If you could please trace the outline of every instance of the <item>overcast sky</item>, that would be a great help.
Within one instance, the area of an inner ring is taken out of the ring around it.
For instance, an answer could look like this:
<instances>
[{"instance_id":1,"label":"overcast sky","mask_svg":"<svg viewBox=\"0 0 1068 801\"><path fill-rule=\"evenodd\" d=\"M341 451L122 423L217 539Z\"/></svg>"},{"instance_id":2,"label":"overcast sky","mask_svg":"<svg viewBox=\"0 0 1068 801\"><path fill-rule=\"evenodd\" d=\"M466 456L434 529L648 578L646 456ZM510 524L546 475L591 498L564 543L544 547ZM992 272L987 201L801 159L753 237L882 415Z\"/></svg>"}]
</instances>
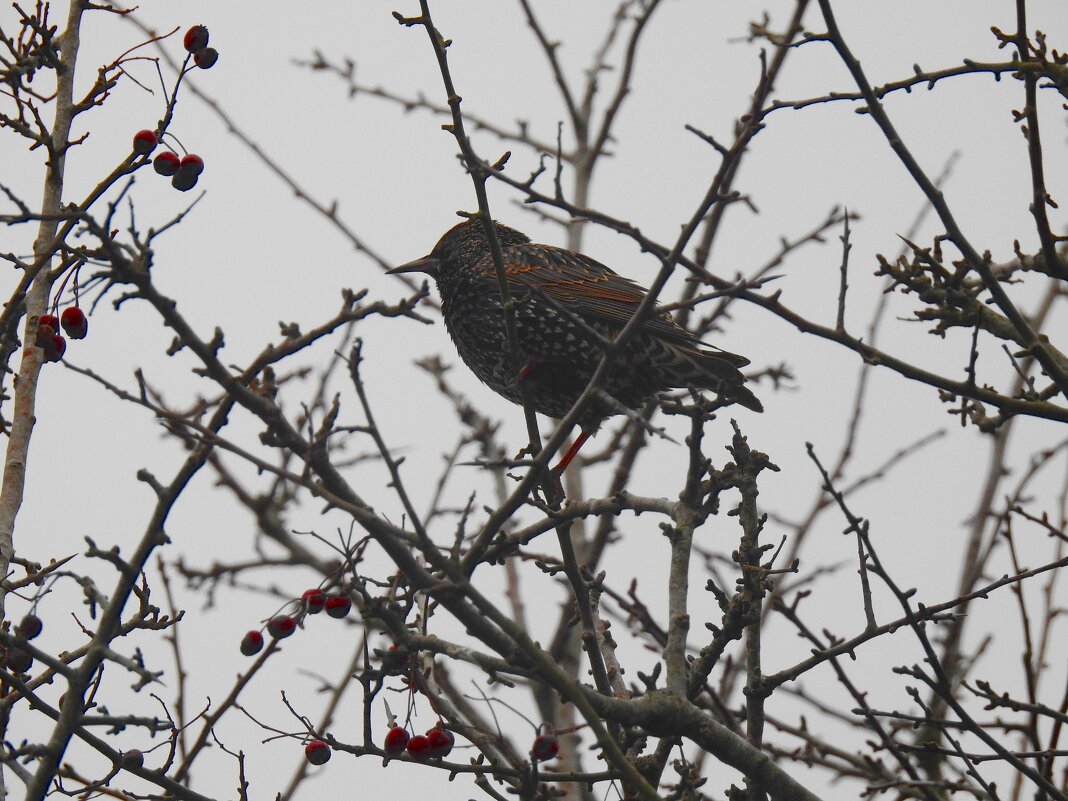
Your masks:
<instances>
[{"instance_id":1,"label":"overcast sky","mask_svg":"<svg viewBox=\"0 0 1068 801\"><path fill-rule=\"evenodd\" d=\"M216 67L191 78L280 167L391 264L424 255L462 211L477 205L441 119L363 94L351 99L341 79L300 65L318 51L337 63L352 58L359 82L439 103L445 98L426 34L398 26L388 12L417 13L417 3L146 2L137 17L159 32L203 22L221 56ZM290 320L309 328L337 312L341 287L368 288L371 299L397 300L406 290L307 206L234 135L209 105L185 92L171 130L207 163L197 190L183 195L146 170L132 189L140 227L162 226L204 189L205 195L182 225L158 241L153 276L206 339L217 325L226 332L225 362L243 365ZM671 245L718 167L717 153L682 126L689 123L727 142L759 76L758 44L745 42L750 17L766 7L778 31L792 3L678 2L665 3L649 25L609 159L600 163L590 205L635 224L655 240ZM839 102L772 114L735 183L756 209L733 206L709 267L724 278L752 272L774 255L782 237L798 238L842 204L862 217L853 223L848 327L859 335L880 295L876 253L895 258L923 199L868 117ZM145 466L166 482L183 458L145 411L120 403L89 381L59 366L45 367L25 502L15 534L20 554L39 561L84 550L83 536L128 550L138 541L154 499L134 473ZM878 487L855 496L891 567L928 602L952 597L967 518L983 474L990 443L946 413L935 391L883 370L872 376L873 401L859 437L855 476L872 469L904 445L941 428L947 433ZM1018 82L971 76L889 97L886 106L905 141L931 175L960 152L945 192L965 233L998 262L1012 259L1014 240L1034 252L1025 142L1010 113L1024 104ZM761 488L764 507L790 520L806 512L819 484L803 443L832 459L841 445L860 360L839 346L806 338L758 308L737 304L716 344L749 357L757 369L787 361L797 380L782 392L758 384L766 414L733 410L708 427L712 455L730 440L729 416L783 469ZM515 2L437 1L431 8L445 37L463 109L509 128L522 117L535 137L552 142L564 113L543 57ZM839 24L875 84L973 60L1004 61L989 26L1014 29L1013 2L852 0L838 3ZM459 432L452 411L412 360L433 354L458 362L442 324L429 327L407 320L371 320L363 328L367 378L387 441L406 454L405 475L421 509L430 499L442 457ZM68 347L67 358L131 390L136 367L178 407L214 390L191 373L192 357L164 355L171 339L146 304L103 304L91 316L89 338ZM133 132L154 126L164 110L154 68L144 60L128 68L154 95L126 80L75 129L91 136L70 154L67 200L76 200L127 153ZM182 596L190 612L181 634L196 658L189 707L223 694L243 664L235 644L273 610L272 600L244 591L221 594L220 606L201 613L197 595ZM205 472L173 511L164 558L198 565L247 557L254 523L211 486ZM259 678L253 705L271 725L294 728L276 693L281 688L314 719L318 711L315 682L301 670L337 677L356 629L318 627ZM824 246L806 246L778 269L784 302L814 320L833 325L841 253L835 229ZM413 780L440 798L468 798L478 791L430 770L405 771L341 757L319 771L314 790L410 793ZM614 3L536 2L572 82L579 85ZM967 332L937 340L910 317L914 298L895 298L881 345L930 369L963 379L969 341ZM639 574L649 603L660 601L666 550L653 521L623 523L628 538L605 566L617 588ZM250 749L254 798L269 798L302 757L294 744L255 745L265 735L231 713L218 730L228 745ZM809 44L794 51L775 96L797 100L855 88L828 44ZM100 12L86 16L78 76L83 92L101 64L146 38L132 23ZM614 232L588 226L583 250L626 276L648 284L661 263ZM1 180L32 203L40 197L41 156L6 131L0 139ZM1056 96L1043 96L1046 174L1053 197L1068 203L1065 117ZM538 218L510 188L490 185L494 216L544 242L564 244L563 230ZM839 586L811 599L812 619L850 633L862 624L851 569ZM452 381L501 424L513 452L523 441L522 413L458 368ZM639 476L643 495L677 494L685 450L663 442ZM75 596L43 603L49 628L43 642L58 649L76 637ZM1030 25L1047 31L1055 48L1067 46L1068 4L1049 0L1030 3ZM826 518L809 566L854 558L838 519ZM351 480L382 510L401 514L379 466L354 467ZM1054 424L1023 420L1013 449L1021 465L1030 451L1064 438ZM513 148L509 171L523 178L539 158L480 131L474 145L489 161ZM979 361L980 378L1005 388L1011 369L999 348L990 346ZM226 798L236 783L232 765L219 758L217 775L198 775L198 790ZM291 528L327 533L347 522L308 504ZM451 487L457 502L492 485L472 467ZM0 231L2 251L28 252L34 231L27 226ZM1035 488L1039 500L1053 498L1064 476L1063 462ZM351 390L338 383L348 424L361 422ZM253 444L259 428L238 416L232 436ZM347 699L352 729L335 734L357 740L359 700ZM342 342L336 338L312 354L321 364ZM633 668L651 669L651 656L635 647ZM939 229L929 219L916 239L927 245ZM1037 294L1034 286L1015 288L1024 309ZM155 715L153 702L138 695L133 708ZM597 493L608 475L594 472L587 491ZM1064 211L1050 210L1056 231L1064 232ZM286 573L285 590L300 594L300 581ZM105 588L112 577L84 560ZM854 798L852 788L837 788L827 798ZM14 23L11 7L0 12L5 31ZM663 295L671 301L682 285L679 276ZM899 686L886 702L908 703ZM164 45L178 57L181 34ZM813 7L806 27L823 29ZM1063 312L1049 331L1065 332Z\"/></svg>"}]
</instances>

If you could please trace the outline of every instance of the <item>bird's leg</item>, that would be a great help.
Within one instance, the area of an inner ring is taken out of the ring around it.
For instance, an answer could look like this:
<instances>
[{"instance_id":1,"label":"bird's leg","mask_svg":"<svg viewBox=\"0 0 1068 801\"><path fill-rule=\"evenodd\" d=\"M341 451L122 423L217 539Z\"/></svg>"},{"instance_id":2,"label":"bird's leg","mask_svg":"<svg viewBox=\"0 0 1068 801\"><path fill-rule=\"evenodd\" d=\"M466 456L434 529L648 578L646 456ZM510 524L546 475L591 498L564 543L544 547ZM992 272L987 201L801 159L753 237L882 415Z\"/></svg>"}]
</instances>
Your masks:
<instances>
[{"instance_id":1,"label":"bird's leg","mask_svg":"<svg viewBox=\"0 0 1068 801\"><path fill-rule=\"evenodd\" d=\"M593 432L583 429L557 465L551 469L551 473L556 476L560 476L577 454L581 447L589 438Z\"/></svg>"},{"instance_id":2,"label":"bird's leg","mask_svg":"<svg viewBox=\"0 0 1068 801\"><path fill-rule=\"evenodd\" d=\"M536 369L542 365L548 363L548 359L533 358L528 361L520 370L516 378L516 384L521 383L530 378Z\"/></svg>"}]
</instances>

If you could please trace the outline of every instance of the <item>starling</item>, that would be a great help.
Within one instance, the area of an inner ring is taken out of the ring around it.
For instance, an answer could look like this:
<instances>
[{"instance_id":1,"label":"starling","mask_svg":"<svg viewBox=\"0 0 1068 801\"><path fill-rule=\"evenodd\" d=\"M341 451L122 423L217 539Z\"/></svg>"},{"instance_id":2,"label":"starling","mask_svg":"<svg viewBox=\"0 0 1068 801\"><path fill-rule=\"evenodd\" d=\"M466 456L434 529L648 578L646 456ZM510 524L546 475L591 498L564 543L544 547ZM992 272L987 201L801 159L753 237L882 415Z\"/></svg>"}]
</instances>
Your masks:
<instances>
[{"instance_id":1,"label":"starling","mask_svg":"<svg viewBox=\"0 0 1068 801\"><path fill-rule=\"evenodd\" d=\"M481 220L470 219L450 229L427 256L392 269L389 273L423 272L434 279L441 295L444 322L464 363L490 388L514 403L522 403L521 383L536 412L559 419L565 416L585 389L604 355L604 342L611 342L629 321L648 291L580 252L535 243L519 231L494 222L514 307L520 349L526 362L516 371L510 367L500 288L489 243ZM725 399L761 413L761 402L744 386L745 378L739 369L750 363L747 358L705 345L671 319L669 314L655 309L616 356L600 387L620 405L598 396L591 398L578 421L582 433L554 471L561 472L605 418L619 413L619 406L635 409L663 390L692 386L712 390Z\"/></svg>"}]
</instances>

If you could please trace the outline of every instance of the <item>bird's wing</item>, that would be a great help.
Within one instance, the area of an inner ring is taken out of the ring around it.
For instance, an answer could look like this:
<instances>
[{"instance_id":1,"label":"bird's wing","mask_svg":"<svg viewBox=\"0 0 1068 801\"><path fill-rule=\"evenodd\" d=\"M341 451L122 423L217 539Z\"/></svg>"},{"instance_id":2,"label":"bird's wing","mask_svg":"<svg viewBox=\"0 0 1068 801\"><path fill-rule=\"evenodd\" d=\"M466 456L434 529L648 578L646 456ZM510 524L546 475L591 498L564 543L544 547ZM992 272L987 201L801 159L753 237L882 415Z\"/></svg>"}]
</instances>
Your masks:
<instances>
[{"instance_id":1,"label":"bird's wing","mask_svg":"<svg viewBox=\"0 0 1068 801\"><path fill-rule=\"evenodd\" d=\"M629 321L646 295L647 290L635 282L616 273L606 266L588 257L564 249L540 245L510 248L506 260L508 277L514 284L543 294L555 304L582 317L594 318L621 328ZM671 339L693 341L692 336L676 325L654 316L643 324L651 331ZM494 276L491 264L488 272Z\"/></svg>"},{"instance_id":2,"label":"bird's wing","mask_svg":"<svg viewBox=\"0 0 1068 801\"><path fill-rule=\"evenodd\" d=\"M591 258L569 250L543 245L522 245L506 249L507 276L513 284L534 290L544 295L555 304L582 317L600 320L620 329L631 319L648 292L645 288ZM695 349L702 345L692 334L674 322L668 314L660 313L655 306L651 317L642 324L643 330L668 342ZM749 365L749 359L715 348L716 355L738 367ZM493 266L491 261L482 267L486 279L497 281Z\"/></svg>"}]
</instances>

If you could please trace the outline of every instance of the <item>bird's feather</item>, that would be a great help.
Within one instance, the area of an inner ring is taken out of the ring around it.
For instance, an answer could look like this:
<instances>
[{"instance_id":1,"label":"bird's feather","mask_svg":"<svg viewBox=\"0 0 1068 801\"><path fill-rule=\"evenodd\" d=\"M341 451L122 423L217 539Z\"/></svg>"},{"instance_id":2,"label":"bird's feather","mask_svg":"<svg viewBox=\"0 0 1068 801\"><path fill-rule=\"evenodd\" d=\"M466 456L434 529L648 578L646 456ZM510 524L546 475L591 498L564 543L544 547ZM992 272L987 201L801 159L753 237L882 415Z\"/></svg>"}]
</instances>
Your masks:
<instances>
[{"instance_id":1,"label":"bird's feather","mask_svg":"<svg viewBox=\"0 0 1068 801\"><path fill-rule=\"evenodd\" d=\"M516 288L527 288L543 294L555 304L584 318L592 318L621 329L629 322L645 297L647 290L635 282L616 273L608 267L580 253L544 245L528 246L520 245L508 249L506 275ZM655 306L641 329L668 342L694 349L700 355L699 346L704 345ZM711 354L736 367L744 367L750 363L747 358L716 348ZM497 282L496 274L491 260L479 265L484 279Z\"/></svg>"}]
</instances>

